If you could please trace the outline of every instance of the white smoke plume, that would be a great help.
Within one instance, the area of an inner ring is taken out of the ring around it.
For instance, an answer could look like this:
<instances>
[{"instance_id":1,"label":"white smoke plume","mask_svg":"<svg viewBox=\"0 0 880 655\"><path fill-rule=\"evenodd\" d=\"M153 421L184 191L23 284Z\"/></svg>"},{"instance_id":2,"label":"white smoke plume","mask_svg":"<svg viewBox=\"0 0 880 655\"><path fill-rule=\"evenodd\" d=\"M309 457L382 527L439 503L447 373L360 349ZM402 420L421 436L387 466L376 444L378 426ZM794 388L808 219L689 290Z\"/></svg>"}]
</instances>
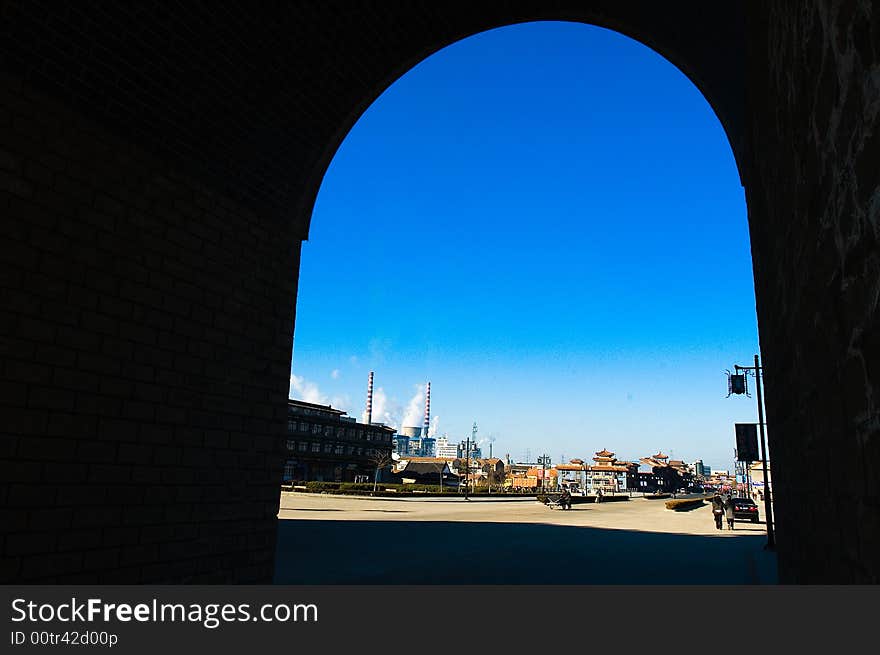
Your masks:
<instances>
[{"instance_id":1,"label":"white smoke plume","mask_svg":"<svg viewBox=\"0 0 880 655\"><path fill-rule=\"evenodd\" d=\"M329 397L321 391L317 384L304 378L291 373L290 380L289 397L311 403L325 405L329 405L348 412L348 408L351 404L348 396L338 396Z\"/></svg>"},{"instance_id":2,"label":"white smoke plume","mask_svg":"<svg viewBox=\"0 0 880 655\"><path fill-rule=\"evenodd\" d=\"M436 437L437 432L440 418L439 415L435 415L430 418L430 424L428 436L431 437Z\"/></svg>"},{"instance_id":3,"label":"white smoke plume","mask_svg":"<svg viewBox=\"0 0 880 655\"><path fill-rule=\"evenodd\" d=\"M325 405L329 404L327 397L323 394L315 383L307 380L303 377L291 373L290 380L289 397L305 401L306 402Z\"/></svg>"},{"instance_id":4,"label":"white smoke plume","mask_svg":"<svg viewBox=\"0 0 880 655\"><path fill-rule=\"evenodd\" d=\"M398 428L400 423L399 418L401 411L400 406L395 403L393 399L389 400L383 387L374 388L372 404L372 414L371 419L372 423L382 423L391 427ZM366 410L365 408L361 416L361 422L365 423L367 419Z\"/></svg>"},{"instance_id":5,"label":"white smoke plume","mask_svg":"<svg viewBox=\"0 0 880 655\"><path fill-rule=\"evenodd\" d=\"M417 393L410 399L403 417L402 427L413 426L421 426L423 423L425 400L425 393L426 389L425 385L417 385Z\"/></svg>"}]
</instances>

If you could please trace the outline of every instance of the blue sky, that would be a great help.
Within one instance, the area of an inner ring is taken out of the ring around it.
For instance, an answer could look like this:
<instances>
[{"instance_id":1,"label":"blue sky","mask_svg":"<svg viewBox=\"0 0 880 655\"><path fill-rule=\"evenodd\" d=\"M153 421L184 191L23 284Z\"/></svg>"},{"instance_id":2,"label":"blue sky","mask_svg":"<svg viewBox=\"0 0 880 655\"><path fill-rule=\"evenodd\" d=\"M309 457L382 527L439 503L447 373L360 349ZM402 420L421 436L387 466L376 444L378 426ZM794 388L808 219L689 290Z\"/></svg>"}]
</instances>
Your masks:
<instances>
[{"instance_id":1,"label":"blue sky","mask_svg":"<svg viewBox=\"0 0 880 655\"><path fill-rule=\"evenodd\" d=\"M735 422L756 421L754 399L727 397L724 369L751 362L758 347L754 293L745 203L731 149L719 121L697 88L674 66L647 47L612 31L575 23L541 22L499 28L455 43L417 65L386 90L351 129L327 171L315 205L309 240L303 244L292 371L291 396L334 405L360 418L364 409L368 372L375 371L376 409L390 424L422 424L424 382L430 380L437 434L463 440L476 420L480 439L493 441L493 454L521 459L525 454L588 458L606 446L624 460L664 451L678 459L702 459L714 468L732 468Z\"/></svg>"}]
</instances>

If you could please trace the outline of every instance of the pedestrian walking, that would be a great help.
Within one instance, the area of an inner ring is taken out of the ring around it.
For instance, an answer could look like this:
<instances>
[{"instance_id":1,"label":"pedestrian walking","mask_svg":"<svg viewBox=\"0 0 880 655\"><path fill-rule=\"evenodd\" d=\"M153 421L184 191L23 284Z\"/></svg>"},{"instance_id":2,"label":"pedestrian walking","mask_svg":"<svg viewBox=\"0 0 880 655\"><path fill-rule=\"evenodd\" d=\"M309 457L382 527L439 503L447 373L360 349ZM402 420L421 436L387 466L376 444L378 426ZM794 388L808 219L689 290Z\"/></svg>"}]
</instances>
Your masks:
<instances>
[{"instance_id":1,"label":"pedestrian walking","mask_svg":"<svg viewBox=\"0 0 880 655\"><path fill-rule=\"evenodd\" d=\"M597 503L601 502L603 494L603 492L601 488L597 490L595 503L596 502Z\"/></svg>"},{"instance_id":2,"label":"pedestrian walking","mask_svg":"<svg viewBox=\"0 0 880 655\"><path fill-rule=\"evenodd\" d=\"M571 495L568 489L564 489L561 496L560 502L563 509L571 509L572 504Z\"/></svg>"},{"instance_id":3,"label":"pedestrian walking","mask_svg":"<svg viewBox=\"0 0 880 655\"><path fill-rule=\"evenodd\" d=\"M724 513L727 523L728 529L733 531L734 527L734 502L729 493L723 500L723 507Z\"/></svg>"},{"instance_id":4,"label":"pedestrian walking","mask_svg":"<svg viewBox=\"0 0 880 655\"><path fill-rule=\"evenodd\" d=\"M712 511L715 523L716 529L721 530L722 528L722 518L724 515L724 508L722 499L717 490L711 500Z\"/></svg>"}]
</instances>

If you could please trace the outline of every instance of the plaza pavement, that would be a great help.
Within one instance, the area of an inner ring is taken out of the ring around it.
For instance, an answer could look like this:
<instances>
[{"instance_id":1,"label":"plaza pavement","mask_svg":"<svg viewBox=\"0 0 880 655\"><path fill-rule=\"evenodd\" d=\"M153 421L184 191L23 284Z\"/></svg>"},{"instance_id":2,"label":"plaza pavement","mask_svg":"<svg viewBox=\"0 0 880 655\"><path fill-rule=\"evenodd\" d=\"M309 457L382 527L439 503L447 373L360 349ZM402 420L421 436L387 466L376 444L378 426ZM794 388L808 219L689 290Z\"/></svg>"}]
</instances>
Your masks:
<instances>
[{"instance_id":1,"label":"plaza pavement","mask_svg":"<svg viewBox=\"0 0 880 655\"><path fill-rule=\"evenodd\" d=\"M570 510L551 509L530 498L465 500L461 498L387 499L282 492L276 560L276 584L775 584L777 580L775 554L762 549L766 542L765 523L736 522L734 531L717 531L708 504L692 511L677 512L665 509L664 500L634 498L627 501L577 504Z\"/></svg>"}]
</instances>

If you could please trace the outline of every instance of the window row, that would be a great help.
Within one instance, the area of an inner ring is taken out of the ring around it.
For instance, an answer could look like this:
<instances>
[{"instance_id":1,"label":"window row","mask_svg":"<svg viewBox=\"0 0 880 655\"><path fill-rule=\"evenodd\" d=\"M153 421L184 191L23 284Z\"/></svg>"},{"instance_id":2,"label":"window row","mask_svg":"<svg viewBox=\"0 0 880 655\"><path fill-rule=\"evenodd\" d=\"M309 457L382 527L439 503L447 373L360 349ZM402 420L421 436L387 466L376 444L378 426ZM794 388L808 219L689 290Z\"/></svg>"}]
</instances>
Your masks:
<instances>
[{"instance_id":1,"label":"window row","mask_svg":"<svg viewBox=\"0 0 880 655\"><path fill-rule=\"evenodd\" d=\"M391 442L391 436L380 432L367 431L350 427L324 425L288 419L288 432L298 432L306 434L321 435L328 437L345 438L372 441L378 441Z\"/></svg>"},{"instance_id":2,"label":"window row","mask_svg":"<svg viewBox=\"0 0 880 655\"><path fill-rule=\"evenodd\" d=\"M287 450L291 451L343 455L352 455L357 456L372 455L377 451L373 448L369 448L359 447L341 443L296 441L292 439L287 439L286 444Z\"/></svg>"}]
</instances>

